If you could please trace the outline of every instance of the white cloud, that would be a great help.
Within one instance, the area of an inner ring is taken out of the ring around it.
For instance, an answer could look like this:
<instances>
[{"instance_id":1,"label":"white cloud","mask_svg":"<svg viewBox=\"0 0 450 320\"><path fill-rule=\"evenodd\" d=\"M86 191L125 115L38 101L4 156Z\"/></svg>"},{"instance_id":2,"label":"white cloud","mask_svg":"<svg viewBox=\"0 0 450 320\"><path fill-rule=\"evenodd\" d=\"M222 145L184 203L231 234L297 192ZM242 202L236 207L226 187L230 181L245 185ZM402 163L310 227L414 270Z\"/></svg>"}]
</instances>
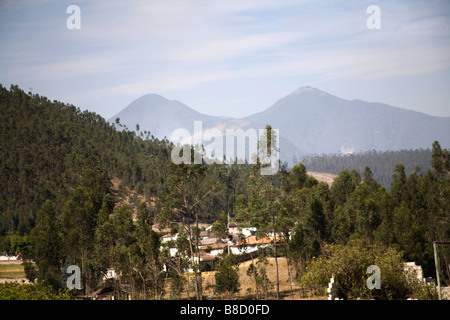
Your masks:
<instances>
[{"instance_id":1,"label":"white cloud","mask_svg":"<svg viewBox=\"0 0 450 320\"><path fill-rule=\"evenodd\" d=\"M197 39L192 41L183 43L176 45L171 45L167 48L156 52L151 58L163 61L192 62L197 63L202 63L210 61L237 58L253 53L259 53L260 51L275 50L279 50L280 46L286 45L294 42L299 36L293 33L264 33L266 34L240 35L226 38L218 37L214 39L206 40Z\"/></svg>"},{"instance_id":2,"label":"white cloud","mask_svg":"<svg viewBox=\"0 0 450 320\"><path fill-rule=\"evenodd\" d=\"M215 73L193 73L186 71L182 71L175 74L166 75L158 74L153 74L147 79L143 79L139 81L134 81L115 86L111 88L111 92L115 92L120 94L124 94L137 96L145 94L150 92L155 93L161 93L172 90L190 89L199 84L206 82L221 80L233 77L233 73L229 72Z\"/></svg>"},{"instance_id":3,"label":"white cloud","mask_svg":"<svg viewBox=\"0 0 450 320\"><path fill-rule=\"evenodd\" d=\"M78 59L72 57L62 61L36 65L29 67L20 67L15 69L15 75L21 77L26 78L29 80L35 80L40 79L51 80L66 79L76 77L90 76L95 74L102 73L106 74L110 72L119 70L121 67L114 58L110 59L102 57L85 57Z\"/></svg>"}]
</instances>

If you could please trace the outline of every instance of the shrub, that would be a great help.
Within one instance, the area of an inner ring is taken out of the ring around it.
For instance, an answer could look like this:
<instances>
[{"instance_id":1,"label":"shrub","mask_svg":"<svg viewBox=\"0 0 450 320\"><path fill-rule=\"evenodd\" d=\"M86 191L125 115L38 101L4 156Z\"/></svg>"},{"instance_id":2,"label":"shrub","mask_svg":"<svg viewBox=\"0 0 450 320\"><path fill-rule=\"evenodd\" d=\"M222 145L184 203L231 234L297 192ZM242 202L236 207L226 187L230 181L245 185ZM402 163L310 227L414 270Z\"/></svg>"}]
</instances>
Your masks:
<instances>
[{"instance_id":1,"label":"shrub","mask_svg":"<svg viewBox=\"0 0 450 320\"><path fill-rule=\"evenodd\" d=\"M215 279L216 283L215 288L216 293L220 294L227 293L231 295L237 292L239 292L240 288L238 269L237 263L234 254L227 254L222 257L219 263L219 266L215 275Z\"/></svg>"},{"instance_id":2,"label":"shrub","mask_svg":"<svg viewBox=\"0 0 450 320\"><path fill-rule=\"evenodd\" d=\"M4 283L0 283L0 300L68 300L72 298L67 291L58 291L54 290L51 286L41 283L33 284L20 284L16 282L8 282Z\"/></svg>"},{"instance_id":3,"label":"shrub","mask_svg":"<svg viewBox=\"0 0 450 320\"><path fill-rule=\"evenodd\" d=\"M305 274L301 278L302 286L314 295L324 295L331 277L334 276L338 297L346 299L405 299L409 298L422 299L433 299L437 297L435 288L427 285L418 279L408 276L404 272L404 263L401 253L391 248L376 245L372 246L364 244L360 241L353 241L346 245L326 245L323 250L323 254L317 258L313 258L307 265ZM369 289L366 284L368 278L367 269L371 265L377 265L381 271L381 289Z\"/></svg>"}]
</instances>

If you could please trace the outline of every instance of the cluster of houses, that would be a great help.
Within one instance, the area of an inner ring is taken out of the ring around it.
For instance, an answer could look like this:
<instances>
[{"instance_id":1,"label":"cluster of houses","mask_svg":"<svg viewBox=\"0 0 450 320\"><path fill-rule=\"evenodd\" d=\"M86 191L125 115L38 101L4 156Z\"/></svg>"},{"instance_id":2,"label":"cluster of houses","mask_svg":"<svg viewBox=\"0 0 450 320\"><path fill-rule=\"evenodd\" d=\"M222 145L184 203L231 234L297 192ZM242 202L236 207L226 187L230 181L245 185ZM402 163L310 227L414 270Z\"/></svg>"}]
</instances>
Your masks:
<instances>
[{"instance_id":1,"label":"cluster of houses","mask_svg":"<svg viewBox=\"0 0 450 320\"><path fill-rule=\"evenodd\" d=\"M199 237L200 264L205 264L210 263L215 260L220 255L226 253L231 253L243 258L248 257L250 260L250 256L257 257L259 249L273 246L274 240L273 234L260 238L256 236L256 228L252 227L241 227L236 223L231 223L228 227L228 232L230 237L225 239L217 237L212 231L212 225L206 227L205 230L201 231ZM176 246L176 241L178 237L178 234L167 234L161 237L161 249L168 248L169 252L172 257L176 256L178 250ZM192 259L197 262L198 260L198 255ZM281 241L277 236L277 244Z\"/></svg>"}]
</instances>

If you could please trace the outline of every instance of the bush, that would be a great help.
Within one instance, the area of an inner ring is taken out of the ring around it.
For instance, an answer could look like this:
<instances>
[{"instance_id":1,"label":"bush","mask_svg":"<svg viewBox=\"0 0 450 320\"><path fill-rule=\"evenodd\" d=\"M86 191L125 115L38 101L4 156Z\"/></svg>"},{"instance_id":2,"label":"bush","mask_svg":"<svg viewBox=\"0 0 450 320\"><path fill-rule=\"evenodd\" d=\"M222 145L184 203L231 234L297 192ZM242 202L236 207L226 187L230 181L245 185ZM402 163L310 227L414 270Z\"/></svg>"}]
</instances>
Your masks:
<instances>
[{"instance_id":1,"label":"bush","mask_svg":"<svg viewBox=\"0 0 450 320\"><path fill-rule=\"evenodd\" d=\"M20 284L16 282L7 282L5 283L0 283L0 300L70 300L71 298L67 291L56 291L50 286L46 285L42 283L34 284Z\"/></svg>"},{"instance_id":2,"label":"bush","mask_svg":"<svg viewBox=\"0 0 450 320\"><path fill-rule=\"evenodd\" d=\"M326 245L323 250L323 255L309 261L305 274L301 277L302 286L314 295L325 295L331 277L334 276L338 297L346 299L405 299L409 298L422 299L433 299L437 297L435 288L404 274L404 264L401 253L387 247L366 245L359 241L353 241L346 245ZM367 274L367 269L371 264L379 267L381 271L381 289L369 289L365 283L371 274Z\"/></svg>"},{"instance_id":3,"label":"bush","mask_svg":"<svg viewBox=\"0 0 450 320\"><path fill-rule=\"evenodd\" d=\"M215 291L216 293L221 294L227 293L230 295L239 292L240 288L239 276L238 272L238 268L235 256L232 254L226 254L220 259L219 266L215 275L215 282L216 280Z\"/></svg>"},{"instance_id":4,"label":"bush","mask_svg":"<svg viewBox=\"0 0 450 320\"><path fill-rule=\"evenodd\" d=\"M29 261L25 261L21 264L24 266L24 270L26 278L32 283L33 283L36 281L38 273L36 266L33 263Z\"/></svg>"}]
</instances>

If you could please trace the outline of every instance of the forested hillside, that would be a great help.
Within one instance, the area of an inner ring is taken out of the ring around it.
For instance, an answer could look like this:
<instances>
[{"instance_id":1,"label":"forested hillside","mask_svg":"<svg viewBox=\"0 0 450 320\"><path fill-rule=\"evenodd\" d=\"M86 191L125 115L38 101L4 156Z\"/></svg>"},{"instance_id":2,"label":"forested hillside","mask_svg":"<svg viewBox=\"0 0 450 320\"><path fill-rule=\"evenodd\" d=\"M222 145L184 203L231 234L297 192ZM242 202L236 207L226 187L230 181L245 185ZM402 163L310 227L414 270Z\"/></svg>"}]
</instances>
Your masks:
<instances>
[{"instance_id":1,"label":"forested hillside","mask_svg":"<svg viewBox=\"0 0 450 320\"><path fill-rule=\"evenodd\" d=\"M116 177L121 180L123 188L136 188L150 197L155 195L163 188L167 173L167 165L169 157L168 141L149 138L146 132L146 139L136 137L134 132L118 131L100 116L92 112L82 111L74 106L50 100L37 94L26 93L16 86L12 86L10 90L0 86L0 115L1 119L0 134L1 139L0 150L1 157L0 168L0 176L2 183L2 190L0 198L0 232L12 231L29 232L33 226L36 212L47 198L58 203L70 194L77 182L77 178L88 169L97 169L109 178Z\"/></svg>"},{"instance_id":2,"label":"forested hillside","mask_svg":"<svg viewBox=\"0 0 450 320\"><path fill-rule=\"evenodd\" d=\"M324 172L328 173L337 174L345 169L351 170L355 169L362 175L366 166L370 167L374 178L380 183L388 189L392 181L392 173L397 163L401 163L404 165L406 174L413 173L417 169L419 173L424 173L431 168L431 159L432 153L430 149L418 149L416 150L384 151L374 151L351 154L338 154L316 155L311 155L303 157L301 161L304 163L308 171Z\"/></svg>"}]
</instances>

